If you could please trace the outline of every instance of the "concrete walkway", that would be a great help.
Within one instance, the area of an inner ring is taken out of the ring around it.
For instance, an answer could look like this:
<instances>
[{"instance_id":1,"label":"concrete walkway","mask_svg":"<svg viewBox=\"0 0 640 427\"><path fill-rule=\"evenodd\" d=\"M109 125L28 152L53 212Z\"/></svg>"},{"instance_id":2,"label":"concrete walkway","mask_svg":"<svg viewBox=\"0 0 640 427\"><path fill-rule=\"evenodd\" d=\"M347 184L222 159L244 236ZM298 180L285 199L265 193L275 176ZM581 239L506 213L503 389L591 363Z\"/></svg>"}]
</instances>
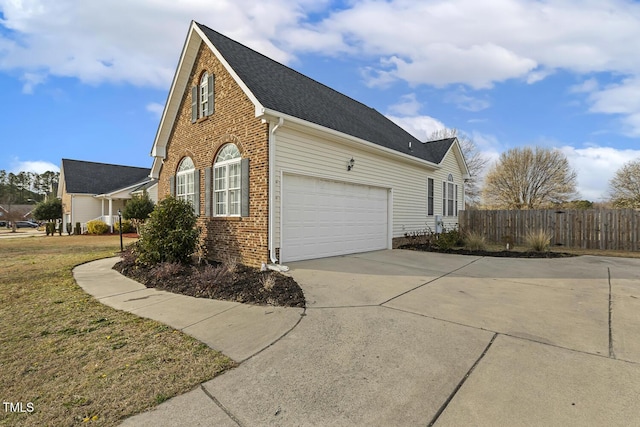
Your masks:
<instances>
[{"instance_id":1,"label":"concrete walkway","mask_svg":"<svg viewBox=\"0 0 640 427\"><path fill-rule=\"evenodd\" d=\"M230 331L225 342L206 336L225 326L224 314L239 309L235 322L245 322L244 313L256 312L254 307L224 309L213 301L217 314L205 320L212 322L199 338L244 363L187 394L174 398L151 411L125 420L124 426L214 425L219 426L352 426L412 426L417 425L472 426L623 426L640 424L640 277L640 259L589 257L543 260L481 258L395 250L291 263L291 273L305 291L307 310L279 309L272 313L287 319L263 328L259 321ZM149 306L125 306L134 302L157 300L153 305L165 306L162 322L178 322L186 332L193 327L188 303L178 304L180 295L147 296L144 289L101 291L89 285L85 288L104 302L142 314ZM76 268L78 282L113 281L101 277L110 267L108 260ZM225 344L234 352L235 341L248 343L247 335L256 339L269 330L273 335L252 350L237 351L238 358L225 350ZM250 319L269 319L266 311ZM275 335L270 328L281 327Z\"/></svg>"},{"instance_id":2,"label":"concrete walkway","mask_svg":"<svg viewBox=\"0 0 640 427\"><path fill-rule=\"evenodd\" d=\"M106 305L164 323L193 337L230 357L240 363L270 346L288 332L299 322L304 310L299 308L272 307L248 305L239 303L192 297L149 288L120 274L111 268L120 258L109 258L81 265L75 268L73 272L76 282L87 292Z\"/></svg>"}]
</instances>

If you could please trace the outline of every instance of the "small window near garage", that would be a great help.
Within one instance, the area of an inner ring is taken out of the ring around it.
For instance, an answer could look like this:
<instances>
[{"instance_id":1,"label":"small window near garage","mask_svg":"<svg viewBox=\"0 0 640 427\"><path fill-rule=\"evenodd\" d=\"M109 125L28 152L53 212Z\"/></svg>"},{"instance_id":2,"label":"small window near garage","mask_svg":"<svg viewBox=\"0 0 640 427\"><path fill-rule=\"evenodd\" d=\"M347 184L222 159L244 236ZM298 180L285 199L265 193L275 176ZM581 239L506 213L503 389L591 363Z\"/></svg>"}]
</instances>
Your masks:
<instances>
[{"instance_id":1,"label":"small window near garage","mask_svg":"<svg viewBox=\"0 0 640 427\"><path fill-rule=\"evenodd\" d=\"M442 195L443 193L442 202L442 212L443 216L458 216L458 185L453 183L454 179L452 174L449 174L447 180L442 185Z\"/></svg>"},{"instance_id":2,"label":"small window near garage","mask_svg":"<svg viewBox=\"0 0 640 427\"><path fill-rule=\"evenodd\" d=\"M430 178L428 178L427 183L427 216L433 216L434 214L434 179Z\"/></svg>"}]
</instances>

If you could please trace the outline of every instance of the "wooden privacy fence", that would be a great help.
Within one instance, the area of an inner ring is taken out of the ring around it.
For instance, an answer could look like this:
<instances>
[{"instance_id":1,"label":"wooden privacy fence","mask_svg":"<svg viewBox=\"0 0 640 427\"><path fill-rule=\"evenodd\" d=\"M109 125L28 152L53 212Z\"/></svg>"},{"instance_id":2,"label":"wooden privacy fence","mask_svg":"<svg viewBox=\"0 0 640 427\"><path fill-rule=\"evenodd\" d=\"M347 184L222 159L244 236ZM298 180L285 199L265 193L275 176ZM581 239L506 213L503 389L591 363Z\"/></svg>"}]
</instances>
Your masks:
<instances>
[{"instance_id":1,"label":"wooden privacy fence","mask_svg":"<svg viewBox=\"0 0 640 427\"><path fill-rule=\"evenodd\" d=\"M500 243L510 242L520 245L524 244L527 233L545 230L552 236L550 245L589 249L607 249L636 251L640 249L640 212L633 209L614 209L566 210L480 210L460 211L459 226L461 230L481 233L487 240Z\"/></svg>"}]
</instances>

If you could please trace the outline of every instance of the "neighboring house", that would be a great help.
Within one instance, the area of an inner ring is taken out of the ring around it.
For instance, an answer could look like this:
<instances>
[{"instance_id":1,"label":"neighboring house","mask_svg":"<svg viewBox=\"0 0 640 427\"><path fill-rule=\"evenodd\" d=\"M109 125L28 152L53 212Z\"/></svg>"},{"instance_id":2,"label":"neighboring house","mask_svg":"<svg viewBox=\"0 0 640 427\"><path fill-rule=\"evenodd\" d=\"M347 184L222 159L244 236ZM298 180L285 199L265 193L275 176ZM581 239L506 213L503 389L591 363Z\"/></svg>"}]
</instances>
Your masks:
<instances>
[{"instance_id":1,"label":"neighboring house","mask_svg":"<svg viewBox=\"0 0 640 427\"><path fill-rule=\"evenodd\" d=\"M192 21L152 149L154 160L151 176L158 179L158 198L171 194L194 204L211 258L235 257L244 264L275 263L391 248L394 240L407 232L435 228L438 220L447 227L457 224L457 213L464 205L463 184L469 173L457 139L453 138L423 143L375 110L307 77L200 24Z\"/></svg>"},{"instance_id":2,"label":"neighboring house","mask_svg":"<svg viewBox=\"0 0 640 427\"><path fill-rule=\"evenodd\" d=\"M91 220L100 219L112 227L117 221L117 213L119 209L123 209L127 200L131 199L134 192L147 189L153 201L158 200L152 196L157 195L157 184L149 177L150 169L145 168L99 163L66 159L62 159L60 171L60 184L58 190L58 196L62 201L64 222L74 225L79 221L86 232L86 223Z\"/></svg>"},{"instance_id":3,"label":"neighboring house","mask_svg":"<svg viewBox=\"0 0 640 427\"><path fill-rule=\"evenodd\" d=\"M16 217L12 220L32 220L32 212L35 206L31 204L7 204L5 205L0 205L0 220L5 221L10 221L11 214L14 213Z\"/></svg>"}]
</instances>

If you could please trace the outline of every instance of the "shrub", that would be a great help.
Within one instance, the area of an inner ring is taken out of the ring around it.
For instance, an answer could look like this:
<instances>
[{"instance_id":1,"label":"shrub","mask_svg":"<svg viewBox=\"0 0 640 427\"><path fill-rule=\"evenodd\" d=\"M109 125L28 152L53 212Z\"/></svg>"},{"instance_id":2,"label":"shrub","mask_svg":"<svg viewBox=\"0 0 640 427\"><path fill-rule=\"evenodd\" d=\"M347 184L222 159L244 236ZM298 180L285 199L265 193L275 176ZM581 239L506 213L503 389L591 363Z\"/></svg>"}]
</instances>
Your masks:
<instances>
[{"instance_id":1,"label":"shrub","mask_svg":"<svg viewBox=\"0 0 640 427\"><path fill-rule=\"evenodd\" d=\"M418 244L430 246L433 244L434 238L434 234L430 228L425 228L427 229L413 231L409 232L406 232L404 236L409 240L411 244Z\"/></svg>"},{"instance_id":2,"label":"shrub","mask_svg":"<svg viewBox=\"0 0 640 427\"><path fill-rule=\"evenodd\" d=\"M465 247L470 250L475 250L482 251L486 249L486 242L485 238L481 233L477 232L468 232L465 236L464 241Z\"/></svg>"},{"instance_id":3,"label":"shrub","mask_svg":"<svg viewBox=\"0 0 640 427\"><path fill-rule=\"evenodd\" d=\"M551 239L551 235L547 231L543 230L539 230L535 232L528 232L526 236L525 241L528 247L532 250L536 252L543 252L549 248Z\"/></svg>"},{"instance_id":4,"label":"shrub","mask_svg":"<svg viewBox=\"0 0 640 427\"><path fill-rule=\"evenodd\" d=\"M196 216L190 203L171 197L167 197L158 203L141 231L141 237L139 243L139 261L149 265L164 262L175 262L185 264L189 263L192 255L197 249L199 237L199 230L196 226Z\"/></svg>"},{"instance_id":5,"label":"shrub","mask_svg":"<svg viewBox=\"0 0 640 427\"><path fill-rule=\"evenodd\" d=\"M228 270L228 272L232 274L235 273L238 267L238 262L237 258L231 255L227 254L223 257L223 263L224 267Z\"/></svg>"},{"instance_id":6,"label":"shrub","mask_svg":"<svg viewBox=\"0 0 640 427\"><path fill-rule=\"evenodd\" d=\"M94 220L87 222L87 224L88 234L94 234L98 235L100 234L104 234L109 230L109 226L103 221L99 220Z\"/></svg>"},{"instance_id":7,"label":"shrub","mask_svg":"<svg viewBox=\"0 0 640 427\"><path fill-rule=\"evenodd\" d=\"M225 283L227 279L231 277L232 272L229 271L228 267L223 264L214 267L214 266L209 264L200 269L196 270L195 277L198 282L202 282L212 284L216 284Z\"/></svg>"},{"instance_id":8,"label":"shrub","mask_svg":"<svg viewBox=\"0 0 640 427\"><path fill-rule=\"evenodd\" d=\"M46 202L41 202L37 204L33 211L33 216L35 220L42 221L49 221L56 220L62 217L62 204L61 199L56 199L51 200Z\"/></svg>"},{"instance_id":9,"label":"shrub","mask_svg":"<svg viewBox=\"0 0 640 427\"><path fill-rule=\"evenodd\" d=\"M72 231L72 225L70 222L66 224L66 231L68 235L71 235Z\"/></svg>"},{"instance_id":10,"label":"shrub","mask_svg":"<svg viewBox=\"0 0 640 427\"><path fill-rule=\"evenodd\" d=\"M462 234L457 227L447 230L443 227L443 232L439 234L434 245L441 249L449 249L460 246L464 245L464 240Z\"/></svg>"},{"instance_id":11,"label":"shrub","mask_svg":"<svg viewBox=\"0 0 640 427\"><path fill-rule=\"evenodd\" d=\"M140 232L140 227L154 210L154 203L150 198L147 192L145 190L141 196L135 196L126 204L122 213L124 219L131 220L138 233Z\"/></svg>"},{"instance_id":12,"label":"shrub","mask_svg":"<svg viewBox=\"0 0 640 427\"><path fill-rule=\"evenodd\" d=\"M58 224L58 232L59 236L62 236L64 225L62 221Z\"/></svg>"},{"instance_id":13,"label":"shrub","mask_svg":"<svg viewBox=\"0 0 640 427\"><path fill-rule=\"evenodd\" d=\"M135 229L131 221L129 220L123 220L122 223L122 232L125 233L131 233L135 231ZM119 230L120 225L117 221L114 225L114 231L119 233L120 229Z\"/></svg>"},{"instance_id":14,"label":"shrub","mask_svg":"<svg viewBox=\"0 0 640 427\"><path fill-rule=\"evenodd\" d=\"M77 235L81 235L82 233L82 229L81 224L80 222L76 222L75 225L74 234Z\"/></svg>"},{"instance_id":15,"label":"shrub","mask_svg":"<svg viewBox=\"0 0 640 427\"><path fill-rule=\"evenodd\" d=\"M159 280L166 280L173 277L180 275L184 272L184 267L182 264L175 262L162 262L153 266L149 273L156 279Z\"/></svg>"},{"instance_id":16,"label":"shrub","mask_svg":"<svg viewBox=\"0 0 640 427\"><path fill-rule=\"evenodd\" d=\"M262 273L260 277L260 282L263 288L267 291L271 291L275 285L276 283L276 278L272 273L268 272L266 273Z\"/></svg>"}]
</instances>

